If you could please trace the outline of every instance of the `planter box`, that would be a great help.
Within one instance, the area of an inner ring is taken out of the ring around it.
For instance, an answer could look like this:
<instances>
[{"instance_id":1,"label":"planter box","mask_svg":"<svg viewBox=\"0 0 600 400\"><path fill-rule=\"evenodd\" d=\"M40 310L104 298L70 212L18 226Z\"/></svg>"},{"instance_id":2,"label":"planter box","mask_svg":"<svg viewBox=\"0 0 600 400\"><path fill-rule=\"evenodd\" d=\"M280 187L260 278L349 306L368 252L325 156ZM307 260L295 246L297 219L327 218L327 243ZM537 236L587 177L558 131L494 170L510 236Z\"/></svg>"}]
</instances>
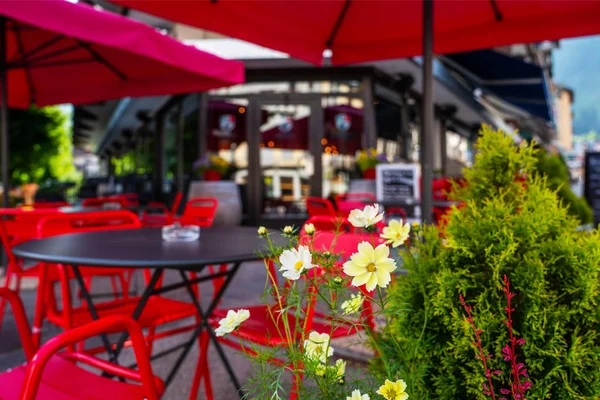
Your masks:
<instances>
[{"instance_id":1,"label":"planter box","mask_svg":"<svg viewBox=\"0 0 600 400\"><path fill-rule=\"evenodd\" d=\"M237 226L241 224L242 218L242 206L240 193L237 185L232 181L193 181L190 185L188 199L199 197L217 198L218 202L218 208L214 219L213 226Z\"/></svg>"}]
</instances>

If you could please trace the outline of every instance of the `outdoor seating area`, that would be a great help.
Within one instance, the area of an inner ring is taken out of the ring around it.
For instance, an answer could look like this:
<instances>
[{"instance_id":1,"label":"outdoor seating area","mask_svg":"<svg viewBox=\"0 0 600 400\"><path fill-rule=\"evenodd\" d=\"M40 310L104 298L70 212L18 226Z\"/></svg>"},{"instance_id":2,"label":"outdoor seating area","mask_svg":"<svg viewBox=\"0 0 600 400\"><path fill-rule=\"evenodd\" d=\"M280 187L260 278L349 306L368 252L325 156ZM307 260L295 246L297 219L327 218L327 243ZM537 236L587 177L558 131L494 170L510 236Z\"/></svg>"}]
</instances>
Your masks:
<instances>
[{"instance_id":1,"label":"outdoor seating area","mask_svg":"<svg viewBox=\"0 0 600 400\"><path fill-rule=\"evenodd\" d=\"M329 1L0 0L0 400L221 400L244 399L271 400L455 400L600 399L600 145L576 130L593 112L573 114L574 91L556 77L561 42L600 34L600 3L587 0L507 0ZM567 156L577 148L579 164Z\"/></svg>"}]
</instances>

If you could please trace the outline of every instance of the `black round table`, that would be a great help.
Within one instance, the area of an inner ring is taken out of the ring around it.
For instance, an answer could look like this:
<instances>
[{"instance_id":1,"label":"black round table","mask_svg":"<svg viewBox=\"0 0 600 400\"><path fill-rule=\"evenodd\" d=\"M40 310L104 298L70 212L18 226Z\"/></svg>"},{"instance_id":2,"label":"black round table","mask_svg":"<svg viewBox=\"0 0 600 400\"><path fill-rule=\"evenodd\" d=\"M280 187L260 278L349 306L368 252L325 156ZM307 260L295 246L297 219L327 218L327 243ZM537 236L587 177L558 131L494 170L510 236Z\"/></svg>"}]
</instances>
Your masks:
<instances>
[{"instance_id":1,"label":"black round table","mask_svg":"<svg viewBox=\"0 0 600 400\"><path fill-rule=\"evenodd\" d=\"M259 237L255 227L220 227L218 228L200 228L200 239L189 242L167 242L162 239L161 228L149 228L103 231L68 234L30 241L15 246L12 251L18 257L38 261L71 265L141 268L157 268L190 270L208 265L235 263L262 259L257 253L265 249L265 240Z\"/></svg>"},{"instance_id":2,"label":"black round table","mask_svg":"<svg viewBox=\"0 0 600 400\"><path fill-rule=\"evenodd\" d=\"M173 348L184 348L164 382L166 386L170 383L193 345L194 339L206 328L231 379L241 397L241 387L208 321L243 261L253 261L262 259L258 252L265 250L266 241L259 237L255 227L220 227L218 228L200 228L200 239L189 242L167 242L162 239L161 228L146 228L90 232L67 234L26 242L13 247L12 252L18 257L42 262L67 265L71 267L83 297L93 318L98 320L98 313L92 297L85 284L79 266L112 267L121 267L145 269L151 267L154 271L138 302L132 316L134 320L138 319L151 296L182 288L186 289L201 319L191 338L185 344ZM204 308L193 289L194 284L215 279L223 279L219 289L215 291L210 303ZM112 360L116 361L128 336L123 333L114 349L106 335L102 336L105 347ZM166 269L176 270L180 273L181 282L161 286L157 284ZM219 270L190 279L186 271L201 272L207 265L222 265ZM168 354L171 350L165 350L163 354Z\"/></svg>"}]
</instances>

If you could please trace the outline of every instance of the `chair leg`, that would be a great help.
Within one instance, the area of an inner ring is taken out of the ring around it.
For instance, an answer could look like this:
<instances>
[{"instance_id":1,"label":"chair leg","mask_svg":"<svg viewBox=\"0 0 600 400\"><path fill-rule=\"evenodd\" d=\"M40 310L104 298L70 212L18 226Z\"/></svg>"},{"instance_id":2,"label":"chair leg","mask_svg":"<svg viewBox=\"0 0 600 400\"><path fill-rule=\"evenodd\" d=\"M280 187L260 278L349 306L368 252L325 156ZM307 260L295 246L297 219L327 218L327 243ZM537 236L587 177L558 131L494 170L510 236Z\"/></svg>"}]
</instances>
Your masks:
<instances>
[{"instance_id":1,"label":"chair leg","mask_svg":"<svg viewBox=\"0 0 600 400\"><path fill-rule=\"evenodd\" d=\"M150 326L148 329L147 344L148 352L151 356L152 355L153 349L154 337L156 333L156 327L154 326Z\"/></svg>"},{"instance_id":2,"label":"chair leg","mask_svg":"<svg viewBox=\"0 0 600 400\"><path fill-rule=\"evenodd\" d=\"M299 384L298 379L302 380L302 376L299 377L295 376L294 375L294 379L292 387L289 398L289 400L298 400L299 397L298 396Z\"/></svg>"},{"instance_id":3,"label":"chair leg","mask_svg":"<svg viewBox=\"0 0 600 400\"><path fill-rule=\"evenodd\" d=\"M113 274L112 276L111 274L110 279L113 297L115 301L119 299L119 293L116 278Z\"/></svg>"},{"instance_id":4,"label":"chair leg","mask_svg":"<svg viewBox=\"0 0 600 400\"><path fill-rule=\"evenodd\" d=\"M208 356L209 340L210 338L207 332L203 332L198 336L199 350L198 360L194 377L192 383L189 400L197 400L198 394L202 378L204 378L206 399L209 400L214 400L210 371L208 367Z\"/></svg>"},{"instance_id":5,"label":"chair leg","mask_svg":"<svg viewBox=\"0 0 600 400\"><path fill-rule=\"evenodd\" d=\"M12 278L12 272L10 266L7 266L5 276L5 281L3 287L3 288L10 289L10 285ZM2 328L4 313L6 305L6 298L2 297L1 299L0 297L0 329Z\"/></svg>"},{"instance_id":6,"label":"chair leg","mask_svg":"<svg viewBox=\"0 0 600 400\"><path fill-rule=\"evenodd\" d=\"M41 266L38 278L38 286L37 290L33 324L32 331L32 339L34 347L38 349L41 342L41 334L43 322L46 315L46 303L48 300L46 294L50 283L46 282L46 270L45 266ZM52 289L50 285L50 290Z\"/></svg>"}]
</instances>

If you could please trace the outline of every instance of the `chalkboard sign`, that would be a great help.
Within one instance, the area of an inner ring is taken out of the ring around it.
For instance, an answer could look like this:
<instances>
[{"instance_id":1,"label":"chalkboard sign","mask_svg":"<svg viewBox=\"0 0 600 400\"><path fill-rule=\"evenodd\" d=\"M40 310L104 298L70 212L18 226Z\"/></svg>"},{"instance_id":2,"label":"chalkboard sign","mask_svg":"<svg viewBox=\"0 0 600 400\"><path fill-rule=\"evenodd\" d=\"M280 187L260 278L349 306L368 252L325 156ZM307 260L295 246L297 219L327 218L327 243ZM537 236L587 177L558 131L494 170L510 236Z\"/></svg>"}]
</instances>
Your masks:
<instances>
[{"instance_id":1,"label":"chalkboard sign","mask_svg":"<svg viewBox=\"0 0 600 400\"><path fill-rule=\"evenodd\" d=\"M415 202L420 199L419 180L419 169L417 165L413 164L382 164L377 165L376 188L377 201L398 201Z\"/></svg>"},{"instance_id":2,"label":"chalkboard sign","mask_svg":"<svg viewBox=\"0 0 600 400\"><path fill-rule=\"evenodd\" d=\"M594 218L597 223L600 219L600 152L589 152L585 154L585 171L584 192L587 200L593 210Z\"/></svg>"}]
</instances>

